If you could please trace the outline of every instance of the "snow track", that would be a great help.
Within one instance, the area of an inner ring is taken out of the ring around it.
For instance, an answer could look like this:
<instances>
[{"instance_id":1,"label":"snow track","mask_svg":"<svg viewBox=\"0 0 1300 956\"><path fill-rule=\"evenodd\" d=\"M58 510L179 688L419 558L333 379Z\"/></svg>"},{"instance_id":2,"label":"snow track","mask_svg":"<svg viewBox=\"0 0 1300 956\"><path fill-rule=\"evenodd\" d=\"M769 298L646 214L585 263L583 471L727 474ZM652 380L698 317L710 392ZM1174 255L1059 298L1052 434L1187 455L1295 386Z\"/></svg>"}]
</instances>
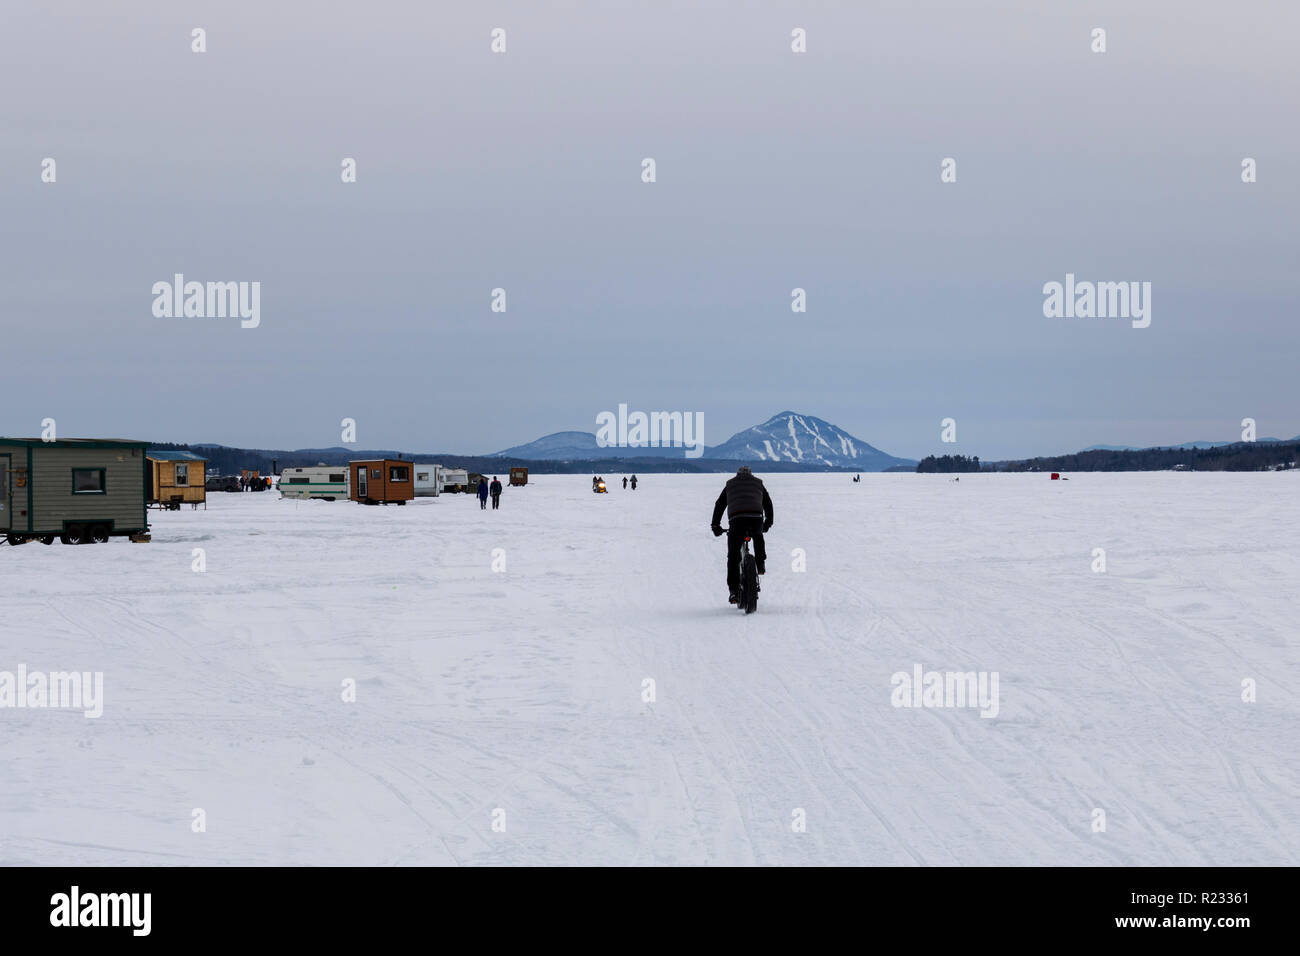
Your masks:
<instances>
[{"instance_id":1,"label":"snow track","mask_svg":"<svg viewBox=\"0 0 1300 956\"><path fill-rule=\"evenodd\" d=\"M725 476L645 475L638 490L592 495L589 476L537 476L528 488L506 490L500 512L483 512L469 495L420 500L404 508L279 499L275 494L212 494L208 511L153 514L153 544L0 548L7 599L0 669L104 671L104 717L50 709L0 709L6 772L0 779L0 864L1203 864L1300 863L1300 702L1297 646L1300 482L1295 474L1167 474L986 476L774 475L765 478L778 510L758 613L748 617L725 605L724 541L708 534L709 511ZM999 713L989 720L972 708L901 708L891 705L891 675L925 670L999 672ZM1107 572L1093 573L1093 548L1106 549ZM206 550L207 571L191 571L194 547ZM1245 678L1257 682L1257 702L1241 701ZM205 811L207 832L191 831L193 809ZM342 681L356 681L356 703L341 700ZM807 572L792 571L794 548L806 553ZM1105 810L1106 832L1093 832L1093 809ZM791 829L797 809L806 814L806 833ZM507 570L493 572L494 549L502 549Z\"/></svg>"}]
</instances>

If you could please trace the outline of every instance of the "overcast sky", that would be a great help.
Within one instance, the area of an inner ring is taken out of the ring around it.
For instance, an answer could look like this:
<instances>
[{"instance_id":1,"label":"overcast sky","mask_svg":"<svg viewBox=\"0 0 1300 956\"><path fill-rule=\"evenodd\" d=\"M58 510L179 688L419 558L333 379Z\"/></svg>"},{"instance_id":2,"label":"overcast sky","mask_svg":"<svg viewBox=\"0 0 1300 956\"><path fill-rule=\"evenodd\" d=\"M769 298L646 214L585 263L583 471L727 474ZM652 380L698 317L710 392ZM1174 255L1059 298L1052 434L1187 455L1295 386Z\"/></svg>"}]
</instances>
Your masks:
<instances>
[{"instance_id":1,"label":"overcast sky","mask_svg":"<svg viewBox=\"0 0 1300 956\"><path fill-rule=\"evenodd\" d=\"M280 448L339 444L341 419L355 418L360 446L484 454L561 429L593 430L600 410L703 411L710 445L787 408L823 417L896 456L955 450L988 458L1069 451L1095 443L1146 444L1239 437L1241 418L1255 417L1261 437L1299 434L1300 161L1299 5L1293 2L717 2L163 2L78 2L10 4L0 36L0 313L3 317L0 434L33 435L51 417L64 437L111 436ZM242 330L237 319L156 319L151 287L180 271L188 280L261 282L261 327ZM1083 280L1152 282L1152 323L1043 317L1043 285L1070 271ZM957 419L958 445L939 442L942 418ZM957 159L957 183L939 182L942 158ZM357 159L358 182L340 182L342 158ZM791 53L792 28L806 28L808 53ZM807 289L808 312L791 313L792 288ZM1258 161L1258 183L1241 182L1242 158ZM506 288L508 312L489 311L494 287ZM191 53L192 28L207 30L207 53ZM492 28L506 29L507 53L490 52ZM1107 53L1091 52L1093 27L1106 28ZM658 182L641 182L642 158L655 158ZM57 183L41 183L43 158L56 159Z\"/></svg>"}]
</instances>

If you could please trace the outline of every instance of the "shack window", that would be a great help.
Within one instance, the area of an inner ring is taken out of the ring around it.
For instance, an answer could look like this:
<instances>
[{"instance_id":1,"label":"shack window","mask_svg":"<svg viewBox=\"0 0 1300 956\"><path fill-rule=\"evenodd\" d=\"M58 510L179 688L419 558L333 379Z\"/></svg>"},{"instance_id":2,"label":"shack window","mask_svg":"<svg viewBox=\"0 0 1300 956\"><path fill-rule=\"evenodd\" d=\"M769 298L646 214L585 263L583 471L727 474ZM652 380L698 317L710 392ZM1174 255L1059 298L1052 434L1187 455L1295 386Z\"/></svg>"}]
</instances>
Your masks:
<instances>
[{"instance_id":1,"label":"shack window","mask_svg":"<svg viewBox=\"0 0 1300 956\"><path fill-rule=\"evenodd\" d=\"M178 463L175 466L175 480L174 482L176 486L188 486L189 470L189 465Z\"/></svg>"},{"instance_id":2,"label":"shack window","mask_svg":"<svg viewBox=\"0 0 1300 956\"><path fill-rule=\"evenodd\" d=\"M376 468L371 470L371 477L378 480L381 476L381 469Z\"/></svg>"},{"instance_id":3,"label":"shack window","mask_svg":"<svg viewBox=\"0 0 1300 956\"><path fill-rule=\"evenodd\" d=\"M337 474L329 474L329 481L333 483L341 483L345 481L345 475L341 473Z\"/></svg>"},{"instance_id":4,"label":"shack window","mask_svg":"<svg viewBox=\"0 0 1300 956\"><path fill-rule=\"evenodd\" d=\"M105 480L105 469L72 469L72 476L73 494L102 494L106 493Z\"/></svg>"},{"instance_id":5,"label":"shack window","mask_svg":"<svg viewBox=\"0 0 1300 956\"><path fill-rule=\"evenodd\" d=\"M429 481L429 474L426 472L418 472L417 475L417 481Z\"/></svg>"},{"instance_id":6,"label":"shack window","mask_svg":"<svg viewBox=\"0 0 1300 956\"><path fill-rule=\"evenodd\" d=\"M409 481L410 469L406 466L391 466L390 471L389 482L402 482Z\"/></svg>"}]
</instances>

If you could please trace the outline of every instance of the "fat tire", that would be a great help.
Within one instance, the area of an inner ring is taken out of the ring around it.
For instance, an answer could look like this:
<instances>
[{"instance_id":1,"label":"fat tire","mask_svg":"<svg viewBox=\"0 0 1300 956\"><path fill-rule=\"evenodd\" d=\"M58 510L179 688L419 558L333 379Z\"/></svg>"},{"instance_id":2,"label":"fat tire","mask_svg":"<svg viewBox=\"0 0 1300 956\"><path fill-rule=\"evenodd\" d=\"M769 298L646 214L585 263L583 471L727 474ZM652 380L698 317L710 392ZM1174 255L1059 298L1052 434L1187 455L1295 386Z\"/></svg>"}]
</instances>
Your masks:
<instances>
[{"instance_id":1,"label":"fat tire","mask_svg":"<svg viewBox=\"0 0 1300 956\"><path fill-rule=\"evenodd\" d=\"M743 558L741 596L743 606L746 614L752 614L756 610L758 593L758 578L756 561L752 554L746 553Z\"/></svg>"}]
</instances>

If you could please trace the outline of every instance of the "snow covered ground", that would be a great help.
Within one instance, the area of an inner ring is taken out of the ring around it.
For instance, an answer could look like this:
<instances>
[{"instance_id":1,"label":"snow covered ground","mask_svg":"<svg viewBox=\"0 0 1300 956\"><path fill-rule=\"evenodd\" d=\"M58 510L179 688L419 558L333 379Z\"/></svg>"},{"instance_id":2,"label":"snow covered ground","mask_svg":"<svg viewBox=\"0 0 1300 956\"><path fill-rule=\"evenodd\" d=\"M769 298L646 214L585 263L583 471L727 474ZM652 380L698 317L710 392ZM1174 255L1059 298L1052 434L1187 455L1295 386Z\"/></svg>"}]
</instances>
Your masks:
<instances>
[{"instance_id":1,"label":"snow covered ground","mask_svg":"<svg viewBox=\"0 0 1300 956\"><path fill-rule=\"evenodd\" d=\"M404 508L283 500L276 494L211 494L208 511L153 514L154 543L1 548L0 669L103 671L104 716L93 720L71 710L0 709L0 864L1215 864L1300 864L1300 474L1158 474L988 476L774 475L766 479L778 512L758 614L747 617L725 605L724 546L707 528L723 476L645 476L639 491L592 495L589 476L536 476L528 488L506 490L500 512L482 512L468 495L422 500ZM997 716L971 708L893 707L892 674L925 671L998 672ZM793 549L804 549L807 571L792 571ZM1256 702L1242 701L1244 679L1256 681ZM1106 572L1094 572L1094 548L1105 549ZM194 572L194 548L205 550L206 572ZM207 831L193 832L194 809L203 809ZM356 681L356 702L343 701L344 681Z\"/></svg>"}]
</instances>

